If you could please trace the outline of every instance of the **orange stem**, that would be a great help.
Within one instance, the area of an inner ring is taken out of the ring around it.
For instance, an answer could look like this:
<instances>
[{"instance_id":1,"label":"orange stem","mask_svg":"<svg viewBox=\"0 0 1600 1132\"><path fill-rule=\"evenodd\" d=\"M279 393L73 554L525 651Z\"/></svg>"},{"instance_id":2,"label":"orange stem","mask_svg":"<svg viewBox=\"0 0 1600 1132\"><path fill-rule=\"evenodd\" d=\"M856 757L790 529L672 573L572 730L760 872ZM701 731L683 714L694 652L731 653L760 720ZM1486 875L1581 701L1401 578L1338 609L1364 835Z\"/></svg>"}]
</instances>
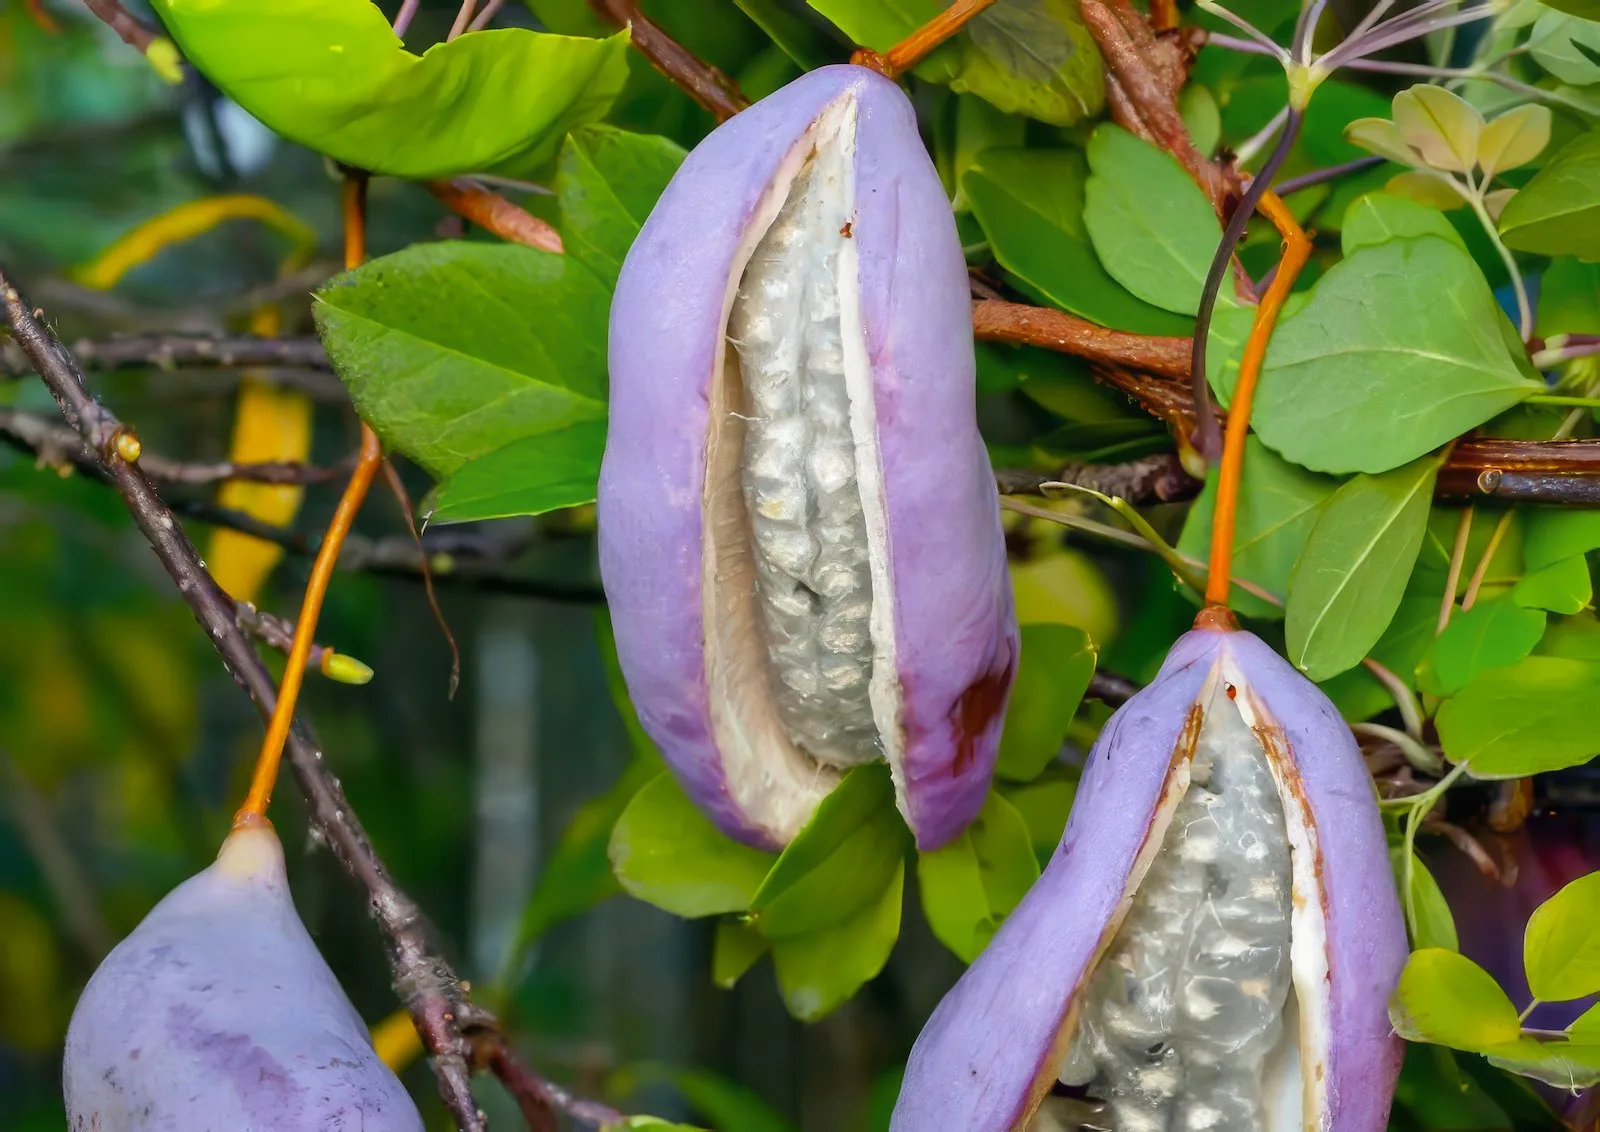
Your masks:
<instances>
[{"instance_id":1,"label":"orange stem","mask_svg":"<svg viewBox=\"0 0 1600 1132\"><path fill-rule=\"evenodd\" d=\"M1228 414L1222 458L1220 462L1205 599L1208 605L1226 607L1229 600L1232 556L1246 437L1255 386L1275 324L1294 282L1309 259L1312 248L1311 242L1277 194L1267 191L1256 208L1275 225L1284 238L1284 253L1272 282L1260 302L1243 355Z\"/></svg>"},{"instance_id":2,"label":"orange stem","mask_svg":"<svg viewBox=\"0 0 1600 1132\"><path fill-rule=\"evenodd\" d=\"M884 54L864 48L853 53L851 62L868 67L892 79L913 68L942 43L959 32L969 20L993 4L997 0L956 0L949 7Z\"/></svg>"},{"instance_id":3,"label":"orange stem","mask_svg":"<svg viewBox=\"0 0 1600 1132\"><path fill-rule=\"evenodd\" d=\"M295 629L291 649L263 744L258 756L249 792L234 818L234 829L264 822L313 643L317 621L343 545L383 459L381 444L373 430L363 421L359 459L315 557ZM345 268L357 268L365 258L365 225L366 175L354 173L347 175L342 191L342 210L345 228Z\"/></svg>"}]
</instances>

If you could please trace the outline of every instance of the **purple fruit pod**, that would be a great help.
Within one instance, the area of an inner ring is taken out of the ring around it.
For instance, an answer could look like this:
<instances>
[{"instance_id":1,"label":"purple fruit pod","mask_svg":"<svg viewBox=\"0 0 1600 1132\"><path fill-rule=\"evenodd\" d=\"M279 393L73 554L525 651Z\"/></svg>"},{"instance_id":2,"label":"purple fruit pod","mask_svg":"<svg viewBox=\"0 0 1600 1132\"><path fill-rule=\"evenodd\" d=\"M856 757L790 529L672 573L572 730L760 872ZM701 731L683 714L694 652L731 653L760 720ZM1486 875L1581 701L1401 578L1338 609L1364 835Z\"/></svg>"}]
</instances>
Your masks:
<instances>
[{"instance_id":1,"label":"purple fruit pod","mask_svg":"<svg viewBox=\"0 0 1600 1132\"><path fill-rule=\"evenodd\" d=\"M1350 730L1324 695L1256 636L1207 627L1188 632L1173 648L1155 681L1128 701L1107 723L1090 754L1061 844L1041 878L935 1011L912 1049L891 1132L1044 1132L1176 1130L1187 1132L1383 1132L1404 1050L1386 1010L1408 954L1407 939L1373 784Z\"/></svg>"},{"instance_id":2,"label":"purple fruit pod","mask_svg":"<svg viewBox=\"0 0 1600 1132\"><path fill-rule=\"evenodd\" d=\"M610 313L610 427L598 492L599 561L623 674L641 723L690 797L728 835L764 849L786 846L849 767L882 759L891 766L898 806L923 850L949 842L978 814L988 790L1019 650L994 478L977 426L968 276L949 203L920 137L913 108L898 86L866 68L840 64L809 73L715 129L683 162L625 258Z\"/></svg>"},{"instance_id":3,"label":"purple fruit pod","mask_svg":"<svg viewBox=\"0 0 1600 1132\"><path fill-rule=\"evenodd\" d=\"M156 1128L168 1132L323 1132L328 1129L363 1129L367 1132L424 1132L421 1117L402 1084L375 1052L368 1031L300 921L288 890L282 848L269 826L236 830L225 842L215 863L171 891L103 961L80 996L69 1025L63 1062L63 1085L70 1132L128 1132Z\"/></svg>"}]
</instances>

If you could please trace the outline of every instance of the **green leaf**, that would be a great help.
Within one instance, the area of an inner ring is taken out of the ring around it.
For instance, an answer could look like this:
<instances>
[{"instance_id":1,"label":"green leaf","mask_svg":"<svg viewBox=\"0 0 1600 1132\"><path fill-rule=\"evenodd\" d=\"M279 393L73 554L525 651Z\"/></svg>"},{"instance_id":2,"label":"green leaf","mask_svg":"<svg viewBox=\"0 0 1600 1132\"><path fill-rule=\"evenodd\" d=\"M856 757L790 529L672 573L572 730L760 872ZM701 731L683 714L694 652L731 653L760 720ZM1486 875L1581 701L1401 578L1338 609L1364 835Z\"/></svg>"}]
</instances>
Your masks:
<instances>
[{"instance_id":1,"label":"green leaf","mask_svg":"<svg viewBox=\"0 0 1600 1132\"><path fill-rule=\"evenodd\" d=\"M1579 765L1600 753L1600 731L1593 726L1594 703L1600 702L1600 664L1536 654L1508 667L1483 672L1440 707L1435 724L1445 753L1453 763L1469 762L1472 774L1479 778L1518 778Z\"/></svg>"},{"instance_id":2,"label":"green leaf","mask_svg":"<svg viewBox=\"0 0 1600 1132\"><path fill-rule=\"evenodd\" d=\"M1084 228L1084 185L1088 170L1083 154L1068 150L994 150L985 151L962 178L961 189L979 222L1000 265L1042 301L1105 326L1143 334L1174 335L1188 332L1187 321L1134 297L1105 272Z\"/></svg>"},{"instance_id":3,"label":"green leaf","mask_svg":"<svg viewBox=\"0 0 1600 1132\"><path fill-rule=\"evenodd\" d=\"M1562 12L1575 16L1585 20L1600 21L1600 0L1544 0L1544 6Z\"/></svg>"},{"instance_id":4,"label":"green leaf","mask_svg":"<svg viewBox=\"0 0 1600 1132\"><path fill-rule=\"evenodd\" d=\"M1293 568L1305 545L1324 503L1333 495L1338 483L1330 478L1307 471L1283 460L1252 436L1247 436L1244 469L1238 495L1233 556L1233 576L1255 583L1273 595L1286 595ZM1209 547L1216 492L1216 468L1209 469L1205 487L1188 512L1177 547L1184 554L1204 560ZM1236 587L1231 598L1234 610L1244 617L1277 619L1284 616L1284 609Z\"/></svg>"},{"instance_id":5,"label":"green leaf","mask_svg":"<svg viewBox=\"0 0 1600 1132\"><path fill-rule=\"evenodd\" d=\"M1536 654L1586 661L1600 662L1600 624L1592 615L1553 620L1536 650Z\"/></svg>"},{"instance_id":6,"label":"green leaf","mask_svg":"<svg viewBox=\"0 0 1600 1132\"><path fill-rule=\"evenodd\" d=\"M1600 81L1600 65L1595 62L1595 55L1600 52L1600 24L1559 12L1547 12L1536 21L1527 43L1529 54L1546 71L1566 83L1582 86Z\"/></svg>"},{"instance_id":7,"label":"green leaf","mask_svg":"<svg viewBox=\"0 0 1600 1132\"><path fill-rule=\"evenodd\" d=\"M614 287L623 259L643 224L685 156L684 150L669 139L620 130L607 126L593 126L574 133L562 148L556 180L556 192L560 205L565 249L608 284Z\"/></svg>"},{"instance_id":8,"label":"green leaf","mask_svg":"<svg viewBox=\"0 0 1600 1132\"><path fill-rule=\"evenodd\" d=\"M1256 312L1255 306L1239 306L1223 303L1215 309L1208 337L1206 365L1207 379L1221 407L1225 409L1230 405L1244 348L1253 325ZM1280 315L1280 320L1286 320L1303 308L1310 296L1308 292L1296 292L1287 297Z\"/></svg>"},{"instance_id":9,"label":"green leaf","mask_svg":"<svg viewBox=\"0 0 1600 1132\"><path fill-rule=\"evenodd\" d=\"M779 0L735 0L736 5L801 69L807 71L840 61L840 50L822 30L799 13L790 10Z\"/></svg>"},{"instance_id":10,"label":"green leaf","mask_svg":"<svg viewBox=\"0 0 1600 1132\"><path fill-rule=\"evenodd\" d=\"M1432 235L1440 237L1466 250L1465 242L1443 212L1422 204L1384 192L1372 192L1359 197L1346 209L1341 234L1342 254L1347 257L1362 249L1396 240Z\"/></svg>"},{"instance_id":11,"label":"green leaf","mask_svg":"<svg viewBox=\"0 0 1600 1132\"><path fill-rule=\"evenodd\" d=\"M1524 944L1524 963L1530 991L1540 1001L1569 1001L1600 992L1600 871L1571 881L1534 911L1527 925Z\"/></svg>"},{"instance_id":12,"label":"green leaf","mask_svg":"<svg viewBox=\"0 0 1600 1132\"><path fill-rule=\"evenodd\" d=\"M1570 256L1562 256L1553 260L1540 279L1536 333L1547 339L1559 333L1600 334L1600 264L1585 264Z\"/></svg>"},{"instance_id":13,"label":"green leaf","mask_svg":"<svg viewBox=\"0 0 1600 1132\"><path fill-rule=\"evenodd\" d=\"M713 947L712 978L717 987L730 990L738 981L769 949L769 941L756 930L737 919L730 918L717 921Z\"/></svg>"},{"instance_id":14,"label":"green leaf","mask_svg":"<svg viewBox=\"0 0 1600 1132\"><path fill-rule=\"evenodd\" d=\"M1002 795L1024 819L1036 858L1042 867L1053 855L1062 837L1076 792L1079 776L1077 769L1063 763L1056 763L1046 768L1042 774L1029 783L1021 784L1000 783L998 787Z\"/></svg>"},{"instance_id":15,"label":"green leaf","mask_svg":"<svg viewBox=\"0 0 1600 1132\"><path fill-rule=\"evenodd\" d=\"M590 421L516 441L465 463L436 489L430 522L447 523L533 515L595 501L607 426L604 421Z\"/></svg>"},{"instance_id":16,"label":"green leaf","mask_svg":"<svg viewBox=\"0 0 1600 1132\"><path fill-rule=\"evenodd\" d=\"M875 763L853 768L821 803L807 824L785 849L749 903L754 925L771 940L792 937L837 925L871 903L900 866L913 841L895 806L891 776L887 764Z\"/></svg>"},{"instance_id":17,"label":"green leaf","mask_svg":"<svg viewBox=\"0 0 1600 1132\"><path fill-rule=\"evenodd\" d=\"M1021 659L1006 714L996 770L998 776L1017 781L1032 780L1059 754L1065 735L1095 669L1097 652L1085 631L1071 625L1034 622L1021 627Z\"/></svg>"},{"instance_id":18,"label":"green leaf","mask_svg":"<svg viewBox=\"0 0 1600 1132\"><path fill-rule=\"evenodd\" d=\"M524 951L549 929L622 891L613 872L607 849L615 826L638 791L662 773L660 759L639 757L631 761L616 784L604 794L580 806L562 834L521 913L515 942L507 957L507 971L520 967Z\"/></svg>"},{"instance_id":19,"label":"green leaf","mask_svg":"<svg viewBox=\"0 0 1600 1132\"><path fill-rule=\"evenodd\" d=\"M652 1116L644 1115L629 1116L621 1124L607 1125L601 1132L635 1132L635 1130L646 1130L646 1132L708 1132L696 1126L668 1122Z\"/></svg>"},{"instance_id":20,"label":"green leaf","mask_svg":"<svg viewBox=\"0 0 1600 1132\"><path fill-rule=\"evenodd\" d=\"M1538 173L1512 198L1501 215L1498 226L1506 244L1514 249L1554 256L1570 255L1590 264L1600 259L1600 131L1591 130L1570 142L1546 161Z\"/></svg>"},{"instance_id":21,"label":"green leaf","mask_svg":"<svg viewBox=\"0 0 1600 1132\"><path fill-rule=\"evenodd\" d=\"M977 95L1006 113L1022 115L1059 126L1069 126L1098 113L1104 107L1105 89L1099 52L1074 0L1000 0L971 20L955 50L937 52L915 72L920 79L949 85L952 91Z\"/></svg>"},{"instance_id":22,"label":"green leaf","mask_svg":"<svg viewBox=\"0 0 1600 1132\"><path fill-rule=\"evenodd\" d=\"M1530 572L1517 582L1511 592L1511 599L1522 606L1565 614L1576 614L1588 606L1592 599L1592 578L1586 558L1582 555L1575 555Z\"/></svg>"},{"instance_id":23,"label":"green leaf","mask_svg":"<svg viewBox=\"0 0 1600 1132\"><path fill-rule=\"evenodd\" d=\"M1490 974L1475 963L1456 952L1436 947L1413 952L1403 971L1390 1008L1390 1019L1397 1032L1408 1040L1429 1042L1467 1051L1479 1051L1517 1040L1521 1029L1516 1008Z\"/></svg>"},{"instance_id":24,"label":"green leaf","mask_svg":"<svg viewBox=\"0 0 1600 1132\"><path fill-rule=\"evenodd\" d=\"M949 85L954 92L976 94L1002 110L1065 126L1099 112L1105 100L1099 53L1082 20L1078 5L1068 0L1001 0L972 19L962 33L928 58L915 72L920 80ZM808 0L810 6L824 15L856 44L885 52L949 6L942 0Z\"/></svg>"},{"instance_id":25,"label":"green leaf","mask_svg":"<svg viewBox=\"0 0 1600 1132\"><path fill-rule=\"evenodd\" d=\"M1600 1004L1589 1008L1569 1025L1567 1032L1571 1040L1600 1043Z\"/></svg>"},{"instance_id":26,"label":"green leaf","mask_svg":"<svg viewBox=\"0 0 1600 1132\"><path fill-rule=\"evenodd\" d=\"M1436 880L1418 857L1414 863L1412 878L1412 893L1418 920L1413 944L1415 948L1439 947L1454 951L1459 949L1458 935L1451 910Z\"/></svg>"},{"instance_id":27,"label":"green leaf","mask_svg":"<svg viewBox=\"0 0 1600 1132\"><path fill-rule=\"evenodd\" d=\"M417 55L406 50L379 8L367 0L154 0L154 8L187 60L233 100L275 132L337 160L376 173L418 179L442 177L515 165L526 169L548 159L566 131L604 116L628 78L626 33L605 39L569 38L514 28L471 33Z\"/></svg>"},{"instance_id":28,"label":"green leaf","mask_svg":"<svg viewBox=\"0 0 1600 1132\"><path fill-rule=\"evenodd\" d=\"M1524 567L1531 572L1567 559L1600 548L1600 511L1565 510L1550 508L1531 508L1524 515Z\"/></svg>"},{"instance_id":29,"label":"green leaf","mask_svg":"<svg viewBox=\"0 0 1600 1132\"><path fill-rule=\"evenodd\" d=\"M741 1132L791 1132L791 1125L768 1105L752 1088L701 1067L671 1069L670 1078L689 1103L696 1116L703 1118L711 1128Z\"/></svg>"},{"instance_id":30,"label":"green leaf","mask_svg":"<svg viewBox=\"0 0 1600 1132\"><path fill-rule=\"evenodd\" d=\"M1561 1089L1572 1090L1581 1089L1600 1082L1600 1043L1585 1044L1559 1041L1540 1041L1533 1038L1524 1038L1486 1051L1490 1063L1500 1068L1539 1080Z\"/></svg>"},{"instance_id":31,"label":"green leaf","mask_svg":"<svg viewBox=\"0 0 1600 1132\"><path fill-rule=\"evenodd\" d=\"M1451 695L1465 686L1482 671L1515 663L1530 654L1545 630L1545 615L1541 611L1522 607L1505 594L1479 601L1469 611L1455 613L1445 631L1437 637L1427 659L1432 673L1426 691L1436 695Z\"/></svg>"},{"instance_id":32,"label":"green leaf","mask_svg":"<svg viewBox=\"0 0 1600 1132\"><path fill-rule=\"evenodd\" d=\"M1399 607L1424 537L1439 458L1430 456L1383 475L1354 477L1333 494L1319 514L1290 578L1286 604L1285 629L1289 658L1313 680L1324 680L1360 663L1381 637Z\"/></svg>"},{"instance_id":33,"label":"green leaf","mask_svg":"<svg viewBox=\"0 0 1600 1132\"><path fill-rule=\"evenodd\" d=\"M778 986L790 1014L803 1021L813 1022L833 1011L883 968L899 934L904 884L904 863L900 862L881 894L840 923L820 931L774 941L772 951Z\"/></svg>"},{"instance_id":34,"label":"green leaf","mask_svg":"<svg viewBox=\"0 0 1600 1132\"><path fill-rule=\"evenodd\" d=\"M1180 115L1195 147L1201 154L1209 156L1214 152L1221 137L1221 124L1220 111L1215 97L1207 87L1191 83L1182 89L1178 102Z\"/></svg>"},{"instance_id":35,"label":"green leaf","mask_svg":"<svg viewBox=\"0 0 1600 1132\"><path fill-rule=\"evenodd\" d=\"M1114 125L1102 124L1091 138L1087 152L1091 173L1086 186L1083 220L1096 251L1109 274L1138 297L1158 307L1185 315L1196 314L1209 267L1221 238L1221 230L1211 204L1175 158Z\"/></svg>"},{"instance_id":36,"label":"green leaf","mask_svg":"<svg viewBox=\"0 0 1600 1132\"><path fill-rule=\"evenodd\" d=\"M1269 347L1252 423L1264 443L1295 463L1326 472L1381 472L1411 461L1543 389L1524 356L1513 356L1504 333L1505 317L1472 259L1459 246L1437 237L1423 237L1366 247L1331 267L1318 283L1307 306L1280 325Z\"/></svg>"},{"instance_id":37,"label":"green leaf","mask_svg":"<svg viewBox=\"0 0 1600 1132\"><path fill-rule=\"evenodd\" d=\"M691 918L746 910L774 863L775 857L728 839L694 806L670 774L661 774L638 792L625 809L610 837L609 855L618 880L629 894L681 917Z\"/></svg>"},{"instance_id":38,"label":"green leaf","mask_svg":"<svg viewBox=\"0 0 1600 1132\"><path fill-rule=\"evenodd\" d=\"M1041 873L1028 828L1021 814L999 794L991 792L978 818L957 839L941 849L918 855L918 877L923 911L934 936L967 964L973 962L995 933L1004 917L1018 904Z\"/></svg>"},{"instance_id":39,"label":"green leaf","mask_svg":"<svg viewBox=\"0 0 1600 1132\"><path fill-rule=\"evenodd\" d=\"M529 436L555 432L585 421L602 421L606 414L605 332L609 303L608 289L576 260L515 245L447 241L415 245L336 278L317 293L314 313L324 345L361 414L386 442L443 479L471 460Z\"/></svg>"}]
</instances>

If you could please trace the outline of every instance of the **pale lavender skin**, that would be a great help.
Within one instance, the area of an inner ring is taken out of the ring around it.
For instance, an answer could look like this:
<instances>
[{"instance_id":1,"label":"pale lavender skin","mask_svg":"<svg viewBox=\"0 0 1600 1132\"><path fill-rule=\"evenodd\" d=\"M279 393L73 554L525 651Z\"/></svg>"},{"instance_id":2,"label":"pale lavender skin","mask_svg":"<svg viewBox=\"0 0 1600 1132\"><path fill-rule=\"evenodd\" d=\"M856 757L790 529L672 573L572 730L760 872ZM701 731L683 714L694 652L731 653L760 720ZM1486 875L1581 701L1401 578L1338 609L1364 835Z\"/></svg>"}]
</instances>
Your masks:
<instances>
[{"instance_id":1,"label":"pale lavender skin","mask_svg":"<svg viewBox=\"0 0 1600 1132\"><path fill-rule=\"evenodd\" d=\"M1128 701L1109 721L1091 752L1062 842L1042 877L934 1012L913 1048L891 1126L892 1132L959 1129L963 1132L1010 1132L1022 1120L1035 1080L1058 1069L1052 1059L1071 995L1088 968L1105 927L1113 915L1153 818L1184 722L1222 650L1230 652L1251 690L1283 728L1317 828L1324 867L1330 977L1329 1118L1321 1132L1384 1132L1404 1048L1387 1018L1387 1003L1409 952L1382 827L1365 764L1346 724L1323 694L1253 634L1206 629L1188 633L1176 643L1155 681Z\"/></svg>"},{"instance_id":2,"label":"pale lavender skin","mask_svg":"<svg viewBox=\"0 0 1600 1132\"><path fill-rule=\"evenodd\" d=\"M367 1031L296 914L282 873L231 879L213 865L172 891L102 963L79 999L67 1035L63 1077L70 1132L423 1132L421 1117L400 1082L374 1051Z\"/></svg>"},{"instance_id":3,"label":"pale lavender skin","mask_svg":"<svg viewBox=\"0 0 1600 1132\"><path fill-rule=\"evenodd\" d=\"M729 835L762 848L776 848L732 799L712 732L703 644L701 524L712 368L723 330L722 307L737 248L781 162L824 108L850 89L857 97L856 209L851 228L859 254L862 315L872 367L885 494L906 776L903 808L921 849L936 848L958 835L982 807L997 755L1002 719L1020 648L1006 569L1004 543L992 473L975 421L975 369L967 275L949 203L918 135L913 108L897 86L865 68L839 64L811 72L721 125L689 155L653 211L624 262L610 313L610 429L598 493L600 565L622 669L638 716L690 797Z\"/></svg>"}]
</instances>

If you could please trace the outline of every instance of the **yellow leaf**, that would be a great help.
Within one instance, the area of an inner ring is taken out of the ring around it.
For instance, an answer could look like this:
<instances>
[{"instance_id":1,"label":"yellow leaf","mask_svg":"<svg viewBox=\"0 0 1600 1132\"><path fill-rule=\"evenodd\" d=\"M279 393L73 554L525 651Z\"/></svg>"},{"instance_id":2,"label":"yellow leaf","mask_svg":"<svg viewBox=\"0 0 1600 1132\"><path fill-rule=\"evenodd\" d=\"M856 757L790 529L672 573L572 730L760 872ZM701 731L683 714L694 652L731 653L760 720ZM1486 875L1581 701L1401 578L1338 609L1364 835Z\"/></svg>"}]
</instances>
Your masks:
<instances>
[{"instance_id":1,"label":"yellow leaf","mask_svg":"<svg viewBox=\"0 0 1600 1132\"><path fill-rule=\"evenodd\" d=\"M1415 170L1395 176L1385 186L1388 193L1443 210L1448 210L1461 207L1466 201L1444 175L1425 170Z\"/></svg>"},{"instance_id":2,"label":"yellow leaf","mask_svg":"<svg viewBox=\"0 0 1600 1132\"><path fill-rule=\"evenodd\" d=\"M1549 108L1536 104L1528 104L1502 114L1484 128L1477 149L1478 161L1487 179L1500 172L1526 164L1541 153L1550 139L1552 118Z\"/></svg>"},{"instance_id":3,"label":"yellow leaf","mask_svg":"<svg viewBox=\"0 0 1600 1132\"><path fill-rule=\"evenodd\" d=\"M1477 109L1457 95L1438 86L1418 84L1396 95L1392 103L1393 119L1398 132L1408 146L1419 153L1425 163L1434 168L1452 172L1468 172L1477 163L1480 135L1485 123Z\"/></svg>"},{"instance_id":4,"label":"yellow leaf","mask_svg":"<svg viewBox=\"0 0 1600 1132\"><path fill-rule=\"evenodd\" d=\"M229 220L252 219L260 221L288 236L294 246L285 263L285 270L304 262L316 246L316 235L312 229L279 205L263 197L243 194L208 197L185 203L142 223L117 240L94 260L74 273L80 285L99 290L109 290L130 270L150 260L167 247L202 234Z\"/></svg>"},{"instance_id":5,"label":"yellow leaf","mask_svg":"<svg viewBox=\"0 0 1600 1132\"><path fill-rule=\"evenodd\" d=\"M1420 156L1407 145L1393 122L1382 118L1370 117L1353 120L1345 128L1345 137L1351 143L1396 163L1411 166L1418 164Z\"/></svg>"}]
</instances>

